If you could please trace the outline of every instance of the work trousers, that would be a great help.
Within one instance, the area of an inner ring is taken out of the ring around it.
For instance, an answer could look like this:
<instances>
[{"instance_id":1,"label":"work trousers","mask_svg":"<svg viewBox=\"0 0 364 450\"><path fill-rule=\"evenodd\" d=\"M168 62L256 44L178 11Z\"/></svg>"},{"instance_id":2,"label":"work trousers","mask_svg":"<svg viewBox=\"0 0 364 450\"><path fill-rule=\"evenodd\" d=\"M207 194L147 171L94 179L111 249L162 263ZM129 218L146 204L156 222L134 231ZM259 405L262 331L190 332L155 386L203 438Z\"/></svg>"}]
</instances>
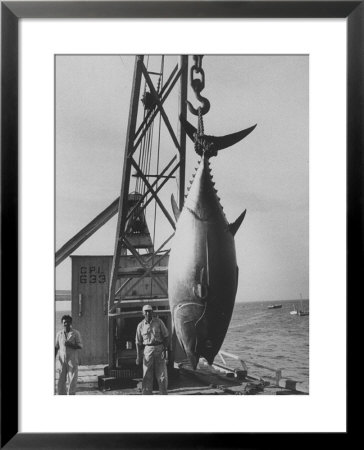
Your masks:
<instances>
[{"instance_id":1,"label":"work trousers","mask_svg":"<svg viewBox=\"0 0 364 450\"><path fill-rule=\"evenodd\" d=\"M159 387L159 391L161 395L167 395L168 379L167 368L165 359L164 354L164 345L159 345L155 346L144 346L143 365L142 395L152 395L153 385L153 377L154 373L158 383Z\"/></svg>"},{"instance_id":2,"label":"work trousers","mask_svg":"<svg viewBox=\"0 0 364 450\"><path fill-rule=\"evenodd\" d=\"M57 389L58 395L75 395L77 385L78 375L78 364L73 364L69 362L65 362L63 363L59 363L59 377Z\"/></svg>"}]
</instances>

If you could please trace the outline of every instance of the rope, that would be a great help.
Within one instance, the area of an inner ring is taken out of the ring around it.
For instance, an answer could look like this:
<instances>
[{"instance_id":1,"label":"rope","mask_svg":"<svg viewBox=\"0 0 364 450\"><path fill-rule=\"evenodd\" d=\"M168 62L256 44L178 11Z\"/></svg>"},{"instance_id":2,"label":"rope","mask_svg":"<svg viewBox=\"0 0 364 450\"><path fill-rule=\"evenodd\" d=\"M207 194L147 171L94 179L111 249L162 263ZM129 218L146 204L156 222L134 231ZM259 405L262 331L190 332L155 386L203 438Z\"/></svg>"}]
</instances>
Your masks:
<instances>
[{"instance_id":1,"label":"rope","mask_svg":"<svg viewBox=\"0 0 364 450\"><path fill-rule=\"evenodd\" d=\"M197 154L201 154L203 153L203 149L200 143L199 142L199 138L204 135L204 128L203 117L201 107L199 107L198 110L198 121L197 132L194 139L194 147Z\"/></svg>"},{"instance_id":2,"label":"rope","mask_svg":"<svg viewBox=\"0 0 364 450\"><path fill-rule=\"evenodd\" d=\"M198 110L198 132L199 136L205 135L204 134L204 128L203 117L201 107L199 107Z\"/></svg>"}]
</instances>

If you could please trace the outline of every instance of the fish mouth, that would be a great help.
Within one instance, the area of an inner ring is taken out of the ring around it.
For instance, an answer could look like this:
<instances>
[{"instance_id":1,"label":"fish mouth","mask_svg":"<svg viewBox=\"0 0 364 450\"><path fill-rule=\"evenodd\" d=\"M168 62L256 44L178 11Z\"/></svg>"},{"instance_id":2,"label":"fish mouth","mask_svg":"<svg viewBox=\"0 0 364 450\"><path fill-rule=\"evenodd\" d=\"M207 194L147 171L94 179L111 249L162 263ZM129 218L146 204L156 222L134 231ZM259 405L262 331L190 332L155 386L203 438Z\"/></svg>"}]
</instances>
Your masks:
<instances>
[{"instance_id":1,"label":"fish mouth","mask_svg":"<svg viewBox=\"0 0 364 450\"><path fill-rule=\"evenodd\" d=\"M216 346L213 338L209 335L206 317L204 317L205 309L205 305L192 302L179 304L174 312L174 324L177 336L182 346L193 369L195 370L201 357L205 358L210 366L212 365L217 352Z\"/></svg>"},{"instance_id":2,"label":"fish mouth","mask_svg":"<svg viewBox=\"0 0 364 450\"><path fill-rule=\"evenodd\" d=\"M191 366L193 370L196 370L199 360L199 355L186 349L186 354L190 363Z\"/></svg>"},{"instance_id":3,"label":"fish mouth","mask_svg":"<svg viewBox=\"0 0 364 450\"><path fill-rule=\"evenodd\" d=\"M201 351L201 356L203 356L207 361L209 365L212 365L214 361L216 354L216 352L213 343L210 339L206 339L204 343L204 348L202 352Z\"/></svg>"}]
</instances>

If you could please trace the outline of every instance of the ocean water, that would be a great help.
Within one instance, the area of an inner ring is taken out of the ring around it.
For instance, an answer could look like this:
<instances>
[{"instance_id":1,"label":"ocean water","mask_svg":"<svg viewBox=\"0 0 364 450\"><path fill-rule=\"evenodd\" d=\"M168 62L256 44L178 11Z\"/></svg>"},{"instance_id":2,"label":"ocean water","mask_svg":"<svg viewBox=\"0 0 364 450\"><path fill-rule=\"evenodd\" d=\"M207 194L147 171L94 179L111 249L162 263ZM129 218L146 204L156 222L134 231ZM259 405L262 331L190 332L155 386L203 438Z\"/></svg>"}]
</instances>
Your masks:
<instances>
[{"instance_id":1,"label":"ocean water","mask_svg":"<svg viewBox=\"0 0 364 450\"><path fill-rule=\"evenodd\" d=\"M309 300L301 301L287 301L236 303L234 309L232 318L222 349L244 360L248 368L248 373L254 376L273 377L275 372L260 368L256 368L254 364L262 365L276 370L282 369L282 376L298 382L298 389L302 388L308 392L309 386L309 316L289 315L294 305L299 309L309 310ZM56 332L62 328L60 320L63 314L70 314L71 308L71 301L57 301L56 306ZM228 358L224 359L229 366L239 367L241 362ZM281 309L268 309L269 304L283 304ZM214 362L223 363L217 355Z\"/></svg>"},{"instance_id":2,"label":"ocean water","mask_svg":"<svg viewBox=\"0 0 364 450\"><path fill-rule=\"evenodd\" d=\"M282 369L282 376L299 382L298 388L302 388L308 392L309 386L309 316L289 315L294 305L299 309L309 311L309 300L297 301L287 301L236 303L231 322L222 349L239 357L245 361L248 367L248 373L263 376L274 376L274 372L254 367L251 363L263 365L273 369ZM270 304L283 304L281 309L267 309ZM216 357L215 362L220 358Z\"/></svg>"}]
</instances>

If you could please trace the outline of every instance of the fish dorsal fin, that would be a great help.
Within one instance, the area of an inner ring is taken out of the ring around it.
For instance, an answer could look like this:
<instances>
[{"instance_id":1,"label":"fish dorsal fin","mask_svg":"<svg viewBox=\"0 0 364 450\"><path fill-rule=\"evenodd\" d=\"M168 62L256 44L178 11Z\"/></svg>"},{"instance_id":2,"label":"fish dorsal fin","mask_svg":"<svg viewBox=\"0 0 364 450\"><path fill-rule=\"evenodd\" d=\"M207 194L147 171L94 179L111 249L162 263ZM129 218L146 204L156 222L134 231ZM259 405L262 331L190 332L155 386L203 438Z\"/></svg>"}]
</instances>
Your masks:
<instances>
[{"instance_id":1,"label":"fish dorsal fin","mask_svg":"<svg viewBox=\"0 0 364 450\"><path fill-rule=\"evenodd\" d=\"M234 223L230 224L229 224L228 228L231 233L232 233L234 237L244 219L246 214L246 210L244 210L244 212L238 217Z\"/></svg>"},{"instance_id":2,"label":"fish dorsal fin","mask_svg":"<svg viewBox=\"0 0 364 450\"><path fill-rule=\"evenodd\" d=\"M176 221L178 221L179 217L181 212L178 207L175 199L173 193L171 196L171 200L172 208Z\"/></svg>"}]
</instances>

